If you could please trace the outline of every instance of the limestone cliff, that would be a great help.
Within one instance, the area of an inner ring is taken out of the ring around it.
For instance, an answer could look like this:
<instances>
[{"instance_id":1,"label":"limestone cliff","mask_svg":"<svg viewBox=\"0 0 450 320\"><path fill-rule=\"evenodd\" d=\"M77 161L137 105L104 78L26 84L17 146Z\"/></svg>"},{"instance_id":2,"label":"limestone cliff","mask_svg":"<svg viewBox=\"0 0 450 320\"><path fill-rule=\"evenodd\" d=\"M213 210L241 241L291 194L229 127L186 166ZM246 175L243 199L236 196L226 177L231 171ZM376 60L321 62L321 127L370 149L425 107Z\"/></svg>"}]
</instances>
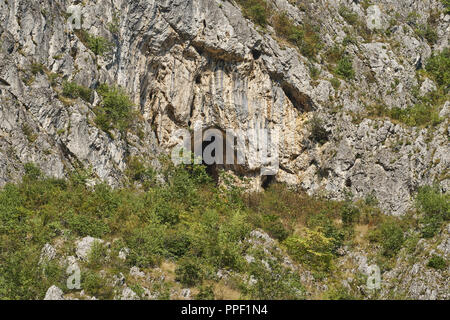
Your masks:
<instances>
[{"instance_id":1,"label":"limestone cliff","mask_svg":"<svg viewBox=\"0 0 450 320\"><path fill-rule=\"evenodd\" d=\"M411 207L413 195L419 186L438 182L445 193L449 189L448 90L436 106L440 119L433 125L408 125L368 111L375 105L404 110L418 102L421 96L436 92L438 85L434 79L420 73L432 55L447 48L450 17L440 0L413 0L391 1L272 0L265 2L272 12L284 12L283 17L295 26L311 26L318 36L317 51L307 54L278 32L269 19L265 24L257 23L239 1L206 0L70 1L63 0L51 1L0 0L0 184L20 179L24 163L35 162L49 175L62 177L75 168L91 169L94 178L118 186L131 155L156 164L159 155L170 151L177 141L172 134L179 128L194 128L195 123L222 128L281 127L280 154L280 169L275 179L309 191L341 200L349 190L356 198L374 194L386 214L401 215ZM137 114L129 130L106 133L96 125L94 109L102 101L95 89L104 82L122 86L131 97ZM338 45L350 59L354 74L350 77L336 77L334 66L326 61ZM93 89L92 99L65 99L61 93L65 81ZM257 167L251 167L247 162L242 175L253 178L255 185L261 185ZM326 137L318 143L313 136L313 119L318 118ZM108 48L100 52L89 44L89 37L105 40ZM72 27L74 7L81 10L81 29ZM424 25L432 25L432 38L419 32Z\"/></svg>"}]
</instances>

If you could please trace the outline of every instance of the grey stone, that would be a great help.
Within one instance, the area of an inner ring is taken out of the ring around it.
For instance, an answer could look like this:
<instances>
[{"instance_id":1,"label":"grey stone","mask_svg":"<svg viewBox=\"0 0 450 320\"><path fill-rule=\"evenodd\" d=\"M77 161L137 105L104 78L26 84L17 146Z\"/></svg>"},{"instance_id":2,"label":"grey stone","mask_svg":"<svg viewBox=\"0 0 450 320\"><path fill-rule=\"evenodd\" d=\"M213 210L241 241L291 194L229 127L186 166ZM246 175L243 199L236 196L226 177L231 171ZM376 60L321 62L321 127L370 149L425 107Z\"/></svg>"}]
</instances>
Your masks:
<instances>
[{"instance_id":1,"label":"grey stone","mask_svg":"<svg viewBox=\"0 0 450 320\"><path fill-rule=\"evenodd\" d=\"M52 285L47 291L44 300L65 300L63 296L64 294L62 290L56 286Z\"/></svg>"}]
</instances>

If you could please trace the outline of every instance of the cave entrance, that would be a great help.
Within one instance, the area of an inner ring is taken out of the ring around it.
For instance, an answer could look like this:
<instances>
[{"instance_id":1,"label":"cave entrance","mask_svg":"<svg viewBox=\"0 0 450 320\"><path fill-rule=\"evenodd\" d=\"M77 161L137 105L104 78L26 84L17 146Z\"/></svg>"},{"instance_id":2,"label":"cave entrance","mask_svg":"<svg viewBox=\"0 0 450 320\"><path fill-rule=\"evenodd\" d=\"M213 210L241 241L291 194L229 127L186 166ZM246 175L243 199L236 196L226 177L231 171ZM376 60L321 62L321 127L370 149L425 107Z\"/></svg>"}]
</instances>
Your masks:
<instances>
[{"instance_id":1,"label":"cave entrance","mask_svg":"<svg viewBox=\"0 0 450 320\"><path fill-rule=\"evenodd\" d=\"M275 182L275 175L270 175L266 176L263 176L262 179L262 187L265 191L266 190L270 187L271 184Z\"/></svg>"},{"instance_id":2,"label":"cave entrance","mask_svg":"<svg viewBox=\"0 0 450 320\"><path fill-rule=\"evenodd\" d=\"M236 137L227 136L225 131L216 127L209 127L201 131L203 133L194 134L192 142L192 149L195 156L202 158L202 164L206 167L206 171L214 180L217 184L219 181L219 176L220 170L229 170L239 174L242 170L241 166L238 164L238 160L237 142Z\"/></svg>"}]
</instances>

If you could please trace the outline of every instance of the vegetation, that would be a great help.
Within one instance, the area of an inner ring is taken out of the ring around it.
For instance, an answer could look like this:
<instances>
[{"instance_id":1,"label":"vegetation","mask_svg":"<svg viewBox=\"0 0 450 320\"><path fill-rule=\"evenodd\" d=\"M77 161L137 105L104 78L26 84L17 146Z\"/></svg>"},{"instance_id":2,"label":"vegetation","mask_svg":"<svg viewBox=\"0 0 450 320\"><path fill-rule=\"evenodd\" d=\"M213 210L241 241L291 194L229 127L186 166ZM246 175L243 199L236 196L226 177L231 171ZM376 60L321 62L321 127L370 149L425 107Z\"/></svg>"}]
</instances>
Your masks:
<instances>
[{"instance_id":1,"label":"vegetation","mask_svg":"<svg viewBox=\"0 0 450 320\"><path fill-rule=\"evenodd\" d=\"M353 62L352 60L349 56L345 55L338 61L337 66L334 71L337 75L349 80L353 79L355 75L355 72L353 68Z\"/></svg>"},{"instance_id":2,"label":"vegetation","mask_svg":"<svg viewBox=\"0 0 450 320\"><path fill-rule=\"evenodd\" d=\"M97 90L99 94L102 98L102 102L94 111L96 115L95 122L102 130L108 133L113 129L117 129L123 132L130 127L133 116L133 103L126 93L124 89L114 86L110 86L103 84Z\"/></svg>"},{"instance_id":3,"label":"vegetation","mask_svg":"<svg viewBox=\"0 0 450 320\"><path fill-rule=\"evenodd\" d=\"M356 24L358 21L358 14L352 11L352 10L345 6L340 6L338 12L339 14L348 24L352 25L356 25Z\"/></svg>"},{"instance_id":4,"label":"vegetation","mask_svg":"<svg viewBox=\"0 0 450 320\"><path fill-rule=\"evenodd\" d=\"M296 25L288 16L286 12L277 13L275 9L264 0L238 0L237 2L241 5L244 15L258 25L264 28L269 24L273 26L276 32L277 36L287 41L298 48L303 55L309 58L314 59L322 47L322 45L318 30L311 22L307 21L300 25Z\"/></svg>"},{"instance_id":5,"label":"vegetation","mask_svg":"<svg viewBox=\"0 0 450 320\"><path fill-rule=\"evenodd\" d=\"M426 71L429 72L438 85L442 87L445 93L447 94L450 87L450 48L446 48L441 52L433 55L428 61L426 67Z\"/></svg>"},{"instance_id":6,"label":"vegetation","mask_svg":"<svg viewBox=\"0 0 450 320\"><path fill-rule=\"evenodd\" d=\"M305 56L309 58L314 59L318 52L322 47L321 41L319 36L318 31L313 25L309 23L305 23L300 26L295 25L293 21L284 12L279 14L274 15L273 20L273 26L278 36L280 36L299 48L300 52Z\"/></svg>"},{"instance_id":7,"label":"vegetation","mask_svg":"<svg viewBox=\"0 0 450 320\"><path fill-rule=\"evenodd\" d=\"M415 30L416 34L420 37L424 38L430 45L432 45L436 43L438 39L438 35L436 29L431 26L427 24L425 25L419 25Z\"/></svg>"},{"instance_id":8,"label":"vegetation","mask_svg":"<svg viewBox=\"0 0 450 320\"><path fill-rule=\"evenodd\" d=\"M339 276L339 270L334 269L334 262L342 245L353 242L355 224L367 223L372 230L371 240L382 244L381 254L388 258L395 256L404 243L404 225L393 218L380 218L379 212L371 207L376 201L368 198L353 204L349 199L345 202L332 201L315 197L291 190L280 184L272 184L265 193L245 194L240 188L229 185L217 187L201 165L174 166L162 158L163 168L157 173L167 181L163 184L157 181L156 176L142 160L130 159L129 181L153 181L143 188L131 184L121 189L113 189L102 183L90 188L86 183L91 173L76 170L67 181L45 177L38 168L31 164L25 166L26 173L21 184L7 184L0 193L0 297L6 299L41 299L50 285L58 285L68 293L72 292L65 287L65 267L51 261L39 264L40 252L45 243L60 243L58 250L66 255L73 255L73 243L77 238L89 235L112 243L108 250L99 243L95 244L86 262L80 262L82 271L81 284L86 293L101 298L109 299L114 296L113 289L99 273L101 269L108 275L127 272L134 265L149 273L156 267L164 268L168 261L175 264L173 278L182 285L196 288L197 300L220 296L214 281L219 270L242 276L231 276L230 289L237 291L241 298L260 299L304 299L306 290L297 274L284 266L282 252L274 250L270 253L275 259L267 259L269 247L248 246L250 231L260 228L279 241L279 246L295 260L321 278ZM435 189L425 188L418 193L418 207L429 215L448 215L448 196L438 194ZM339 286L327 293L329 299L353 297ZM161 298L169 298L170 284L162 283L154 284ZM125 246L130 249L126 261L118 259L118 252ZM140 294L144 291L139 284L128 278L130 287ZM442 263L435 257L429 266L440 268ZM250 254L254 260L243 259Z\"/></svg>"},{"instance_id":9,"label":"vegetation","mask_svg":"<svg viewBox=\"0 0 450 320\"><path fill-rule=\"evenodd\" d=\"M445 14L450 14L450 0L441 0L442 3L444 7L444 10Z\"/></svg>"},{"instance_id":10,"label":"vegetation","mask_svg":"<svg viewBox=\"0 0 450 320\"><path fill-rule=\"evenodd\" d=\"M94 36L88 33L87 31L83 30L76 30L75 33L83 44L88 48L97 56L102 56L106 54L111 51L112 47L112 43L106 39L100 36Z\"/></svg>"},{"instance_id":11,"label":"vegetation","mask_svg":"<svg viewBox=\"0 0 450 320\"><path fill-rule=\"evenodd\" d=\"M418 127L434 126L438 125L442 120L439 116L439 106L423 99L421 100L423 101L416 104L406 108L402 109L397 107L389 108L386 106L381 104L372 106L368 108L368 112L369 116L382 117L387 117L391 119L405 124L409 126L420 126Z\"/></svg>"},{"instance_id":12,"label":"vegetation","mask_svg":"<svg viewBox=\"0 0 450 320\"><path fill-rule=\"evenodd\" d=\"M44 73L45 69L44 65L40 63L32 63L30 67L30 68L31 73L35 76L38 74L40 74Z\"/></svg>"},{"instance_id":13,"label":"vegetation","mask_svg":"<svg viewBox=\"0 0 450 320\"><path fill-rule=\"evenodd\" d=\"M311 139L314 141L318 142L319 144L323 144L327 142L328 141L329 133L325 128L323 122L320 118L315 115L311 120L310 125L311 123Z\"/></svg>"},{"instance_id":14,"label":"vegetation","mask_svg":"<svg viewBox=\"0 0 450 320\"><path fill-rule=\"evenodd\" d=\"M244 15L245 17L250 19L257 24L263 27L267 26L268 19L270 15L270 11L269 6L265 0L236 0L242 6Z\"/></svg>"},{"instance_id":15,"label":"vegetation","mask_svg":"<svg viewBox=\"0 0 450 320\"><path fill-rule=\"evenodd\" d=\"M422 213L422 217L421 221L422 225L422 236L426 238L431 238L439 232L444 221L448 221L450 218L450 195L440 193L437 186L427 186L420 188L416 200L417 209Z\"/></svg>"},{"instance_id":16,"label":"vegetation","mask_svg":"<svg viewBox=\"0 0 450 320\"><path fill-rule=\"evenodd\" d=\"M64 82L63 85L62 95L67 98L74 99L80 98L85 101L87 102L91 102L92 100L92 90L89 88L79 85L74 82Z\"/></svg>"},{"instance_id":17,"label":"vegetation","mask_svg":"<svg viewBox=\"0 0 450 320\"><path fill-rule=\"evenodd\" d=\"M446 263L445 259L440 256L433 254L432 258L431 258L427 264L428 267L433 268L439 270L445 270L447 266L447 261Z\"/></svg>"}]
</instances>

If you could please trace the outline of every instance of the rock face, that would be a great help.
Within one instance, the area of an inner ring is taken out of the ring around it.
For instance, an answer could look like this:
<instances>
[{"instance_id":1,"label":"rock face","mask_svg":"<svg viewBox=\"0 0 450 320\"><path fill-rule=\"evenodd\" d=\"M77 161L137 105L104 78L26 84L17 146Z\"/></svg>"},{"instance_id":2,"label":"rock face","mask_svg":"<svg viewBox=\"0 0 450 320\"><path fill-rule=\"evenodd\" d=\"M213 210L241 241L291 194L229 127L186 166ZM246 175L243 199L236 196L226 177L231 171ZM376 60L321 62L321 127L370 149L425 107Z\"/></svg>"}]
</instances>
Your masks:
<instances>
[{"instance_id":1,"label":"rock face","mask_svg":"<svg viewBox=\"0 0 450 320\"><path fill-rule=\"evenodd\" d=\"M55 286L51 286L47 291L44 300L65 300L63 297L63 291L59 288Z\"/></svg>"},{"instance_id":2,"label":"rock face","mask_svg":"<svg viewBox=\"0 0 450 320\"><path fill-rule=\"evenodd\" d=\"M98 239L91 237L86 237L76 242L76 255L78 259L83 260L87 260L94 244L95 243L103 243L104 241L100 239Z\"/></svg>"},{"instance_id":3,"label":"rock face","mask_svg":"<svg viewBox=\"0 0 450 320\"><path fill-rule=\"evenodd\" d=\"M48 243L46 244L45 244L41 251L40 259L39 260L39 264L50 261L54 259L55 259L57 253L55 248L51 245Z\"/></svg>"},{"instance_id":4,"label":"rock face","mask_svg":"<svg viewBox=\"0 0 450 320\"><path fill-rule=\"evenodd\" d=\"M370 29L377 30L369 41L357 33L344 50L353 58L354 80L342 81L339 90L330 83L333 76L319 58L311 62L296 50L278 39L271 27L263 30L245 18L239 6L234 1L190 0L88 1L82 5L75 1L42 1L9 0L0 4L0 185L18 179L24 174L24 163L35 162L48 176L63 177L76 168L89 168L96 182L102 180L114 186L119 185L130 156L138 156L152 163L161 153L168 152L180 141L175 130L214 127L222 129L275 128L280 130L278 148L280 169L274 179L300 187L311 193L324 193L339 200L347 190L359 198L373 193L387 214L402 215L412 204L411 197L419 186L438 180L444 192L449 189L448 113L442 112L444 119L435 129L410 128L381 118L355 121L353 116L375 102L404 109L418 101L413 92L419 86L422 92L432 91L437 86L429 79L422 85L415 74L433 52L448 46L449 16L442 13L442 3L436 0L383 0L365 9L362 3L355 1L308 1L305 6L295 5L295 1L279 0L268 1L274 8L285 11L296 24L311 20L318 22L323 43L322 53L347 40L345 30L352 27L339 13L340 6L345 5ZM103 82L123 86L132 98L139 116L127 133L115 131L110 136L95 125L93 108L101 102L96 92L91 103L78 99L69 103L60 97L62 81L72 81L94 89ZM112 44L111 52L96 56L72 25L66 19L69 6L72 12L80 12L82 29L92 35L104 37ZM414 23L418 25L434 19L437 40L433 46L415 32L408 18L414 12L421 12ZM261 188L264 179L259 176L261 165L252 153L248 153L245 164L239 173L252 179L255 189ZM325 145L313 142L308 122L315 114L321 118L329 135ZM318 80L311 77L311 66L319 69ZM390 31L388 38L380 32Z\"/></svg>"}]
</instances>

